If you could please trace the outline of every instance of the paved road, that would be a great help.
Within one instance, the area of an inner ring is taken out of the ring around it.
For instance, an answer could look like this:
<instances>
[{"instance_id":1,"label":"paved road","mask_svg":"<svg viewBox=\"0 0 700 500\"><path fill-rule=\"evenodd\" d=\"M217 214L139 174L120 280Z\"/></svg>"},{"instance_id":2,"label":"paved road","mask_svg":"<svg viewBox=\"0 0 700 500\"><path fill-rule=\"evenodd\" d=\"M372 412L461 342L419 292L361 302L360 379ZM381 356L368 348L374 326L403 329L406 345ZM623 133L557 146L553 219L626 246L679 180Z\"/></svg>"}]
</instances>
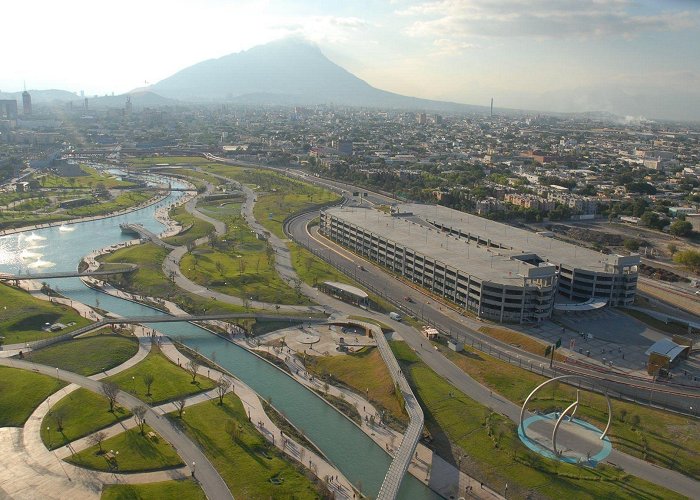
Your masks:
<instances>
[{"instance_id":1,"label":"paved road","mask_svg":"<svg viewBox=\"0 0 700 500\"><path fill-rule=\"evenodd\" d=\"M176 428L168 419L161 417L149 407L146 417L147 424L166 440L172 444L185 463L189 465L195 462L196 477L209 499L234 499L222 478L200 449L181 431ZM43 365L20 360L0 358L0 365L9 366L30 370L50 376L57 376L62 380L73 383L96 393L101 394L101 382L69 372ZM116 400L119 404L131 410L137 406L148 406L148 404L121 390Z\"/></svg>"},{"instance_id":2,"label":"paved road","mask_svg":"<svg viewBox=\"0 0 700 500\"><path fill-rule=\"evenodd\" d=\"M595 379L597 384L640 402L649 402L650 391L654 392L653 401L684 412L688 412L688 404L694 407L700 404L700 392L696 390L663 385L663 382L640 379L630 379L627 375L570 363L555 363L555 370L549 370L549 360L499 341L477 330L484 324L461 314L425 295L422 291L388 275L382 268L362 259L330 241L307 232L306 224L318 214L312 212L292 219L286 229L296 241L310 248L316 254L379 295L399 305L397 309L415 316L428 323L435 325L442 331L463 339L468 343L473 341L501 352L504 359L525 367L531 366L535 369L542 366L537 372L549 376L564 373L576 373L583 374ZM364 270L359 268L360 261ZM403 299L409 297L410 302Z\"/></svg>"},{"instance_id":3,"label":"paved road","mask_svg":"<svg viewBox=\"0 0 700 500\"><path fill-rule=\"evenodd\" d=\"M517 423L519 421L520 407L490 390L470 377L426 342L424 337L415 329L402 323L394 321L384 315L363 311L362 315L376 318L394 328L430 368L448 380L458 389L473 399ZM379 293L391 297L400 302L404 296L414 297L413 300L425 301L424 296L419 292L385 274L383 270L365 261L361 264L368 271L357 271L356 256L343 257L343 250L335 246L331 249L315 240L313 236L306 233L306 223L314 217L313 213L304 217L300 217L290 222L288 228L295 240L312 245L323 258L334 262L345 269L346 274L362 279L365 275L378 285ZM608 459L628 472L693 498L700 489L700 483L682 474L655 466L647 462L614 450ZM457 331L471 328L440 310L438 305L437 311L431 307L423 308L423 317L449 324ZM473 331L474 334L512 353L514 359L517 351L525 364L531 360L535 363L548 363L545 359L492 340L479 332ZM543 367L544 374L551 377L556 373ZM561 439L566 439L564 432Z\"/></svg>"}]
</instances>

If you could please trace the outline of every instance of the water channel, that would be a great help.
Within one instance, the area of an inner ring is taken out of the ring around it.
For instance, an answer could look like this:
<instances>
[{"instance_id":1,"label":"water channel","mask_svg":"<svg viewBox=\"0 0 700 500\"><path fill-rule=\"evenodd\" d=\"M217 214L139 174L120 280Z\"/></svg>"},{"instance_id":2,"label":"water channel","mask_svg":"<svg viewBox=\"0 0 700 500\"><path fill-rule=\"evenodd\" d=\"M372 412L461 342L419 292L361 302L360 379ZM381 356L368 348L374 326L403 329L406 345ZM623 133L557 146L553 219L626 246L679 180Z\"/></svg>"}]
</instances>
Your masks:
<instances>
[{"instance_id":1,"label":"water channel","mask_svg":"<svg viewBox=\"0 0 700 500\"><path fill-rule=\"evenodd\" d=\"M241 348L189 323L158 323L151 326L208 356L215 352L217 362L251 387L264 398L271 398L272 402L297 428L301 429L355 485L361 483L363 492L375 497L390 463L390 457L357 427L311 392L277 369ZM172 192L167 198L157 204L120 216L64 226L57 226L0 237L0 272L17 273L75 270L82 256L94 251L132 238L121 234L119 225L123 223L138 223L158 234L164 227L153 217L157 208L175 202L184 193ZM50 279L51 286L66 297L128 317L163 314L145 306L110 296L88 288L78 278ZM411 475L407 474L400 489L399 498L406 499L440 498Z\"/></svg>"}]
</instances>

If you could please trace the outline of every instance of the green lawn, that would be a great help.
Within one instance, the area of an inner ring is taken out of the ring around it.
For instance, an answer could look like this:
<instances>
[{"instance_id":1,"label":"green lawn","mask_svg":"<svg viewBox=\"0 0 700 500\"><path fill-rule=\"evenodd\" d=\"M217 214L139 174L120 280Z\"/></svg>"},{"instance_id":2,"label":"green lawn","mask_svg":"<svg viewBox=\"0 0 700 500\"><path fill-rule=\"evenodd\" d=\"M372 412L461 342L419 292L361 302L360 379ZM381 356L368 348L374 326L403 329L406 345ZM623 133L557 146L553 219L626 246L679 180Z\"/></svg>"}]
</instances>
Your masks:
<instances>
[{"instance_id":1,"label":"green lawn","mask_svg":"<svg viewBox=\"0 0 700 500\"><path fill-rule=\"evenodd\" d=\"M4 344L10 344L28 342L52 337L66 333L91 323L91 321L81 317L75 310L67 306L48 302L34 297L23 290L0 284L0 335L5 337ZM46 332L41 329L47 324L60 323L67 325L72 322L76 322L74 326L70 326L59 332Z\"/></svg>"},{"instance_id":2,"label":"green lawn","mask_svg":"<svg viewBox=\"0 0 700 500\"><path fill-rule=\"evenodd\" d=\"M133 428L110 438L105 440L101 447L95 446L86 449L66 459L66 461L78 466L95 470L105 471L116 470L121 473L143 472L175 468L184 464L172 446L156 434L155 437L148 437L151 427L145 426L143 436L138 427ZM103 453L110 450L118 451L119 455L111 464ZM112 466L116 463L116 468Z\"/></svg>"},{"instance_id":3,"label":"green lawn","mask_svg":"<svg viewBox=\"0 0 700 500\"><path fill-rule=\"evenodd\" d=\"M40 403L53 393L67 384L54 378L25 370L0 366L0 427L21 427Z\"/></svg>"},{"instance_id":4,"label":"green lawn","mask_svg":"<svg viewBox=\"0 0 700 500\"><path fill-rule=\"evenodd\" d=\"M132 166L139 167L141 166L168 165L174 166L178 164L205 165L211 163L211 161L201 156L156 156L152 157L148 157L130 158L126 161Z\"/></svg>"},{"instance_id":5,"label":"green lawn","mask_svg":"<svg viewBox=\"0 0 700 500\"><path fill-rule=\"evenodd\" d=\"M175 236L163 239L168 243L177 246L183 245L196 240L209 234L214 230L213 225L194 216L187 212L184 205L172 208L169 214L171 218L179 222L185 231Z\"/></svg>"},{"instance_id":6,"label":"green lawn","mask_svg":"<svg viewBox=\"0 0 700 500\"><path fill-rule=\"evenodd\" d=\"M609 436L617 449L664 467L677 470L696 479L700 478L700 421L689 419L670 413L614 399L612 403L614 418ZM543 382L545 378L467 347L464 353L456 353L442 346L438 346L444 354L472 377L512 401L521 404L532 389ZM544 411L564 408L577 397L575 388L562 384L554 384L543 390L529 406ZM578 415L602 428L607 424L607 407L603 396L582 390ZM639 422L632 426L638 417Z\"/></svg>"},{"instance_id":7,"label":"green lawn","mask_svg":"<svg viewBox=\"0 0 700 500\"><path fill-rule=\"evenodd\" d=\"M206 496L197 482L189 480L167 481L154 483L140 484L120 484L106 485L103 490L101 500L157 500L166 499L191 500L206 500Z\"/></svg>"},{"instance_id":8,"label":"green lawn","mask_svg":"<svg viewBox=\"0 0 700 500\"><path fill-rule=\"evenodd\" d=\"M434 440L433 444L437 452L450 461L455 461L450 446L450 442L460 447L467 457L462 460L462 467L479 480L482 480L498 491L503 491L507 482L509 497L523 498L529 495L539 495L550 498L605 499L635 498L640 499L669 499L682 497L669 490L605 465L594 468L580 467L545 459L524 447L517 437L516 425L506 418L479 404L459 391L421 362L411 348L403 342L391 342L392 348L424 410L426 427Z\"/></svg>"},{"instance_id":9,"label":"green lawn","mask_svg":"<svg viewBox=\"0 0 700 500\"><path fill-rule=\"evenodd\" d=\"M260 193L255 204L254 213L256 220L267 229L281 238L285 238L282 228L284 218L309 206L339 199L339 196L332 192L308 183L287 177L281 173L269 170L218 164L204 166L203 168L256 188Z\"/></svg>"},{"instance_id":10,"label":"green lawn","mask_svg":"<svg viewBox=\"0 0 700 500\"><path fill-rule=\"evenodd\" d=\"M152 243L148 243L121 249L99 260L108 263L133 263L139 265L139 269L132 273L109 276L107 281L120 288L141 295L153 297L161 297L173 301L181 308L191 313L198 313L207 312L211 313L246 312L242 306L227 304L186 292L176 286L163 274L162 263L169 251Z\"/></svg>"},{"instance_id":11,"label":"green lawn","mask_svg":"<svg viewBox=\"0 0 700 500\"><path fill-rule=\"evenodd\" d=\"M32 353L31 361L56 367L86 376L108 370L119 365L134 356L138 350L138 342L135 337L106 333L99 335L80 338L56 344Z\"/></svg>"},{"instance_id":12,"label":"green lawn","mask_svg":"<svg viewBox=\"0 0 700 500\"><path fill-rule=\"evenodd\" d=\"M107 399L103 396L81 388L71 393L52 406L50 413L45 416L41 425L41 436L44 443L50 449L54 449L76 440L131 416L130 411L115 405L115 412L109 412L109 404ZM56 415L63 415L63 428L59 432Z\"/></svg>"},{"instance_id":13,"label":"green lawn","mask_svg":"<svg viewBox=\"0 0 700 500\"><path fill-rule=\"evenodd\" d=\"M224 218L227 228L227 233L211 243L198 247L192 252L185 255L181 262L181 270L190 279L202 285L228 295L274 303L307 305L311 303L305 296L297 292L281 279L274 267L274 253L267 242L259 239L241 216L232 215Z\"/></svg>"},{"instance_id":14,"label":"green lawn","mask_svg":"<svg viewBox=\"0 0 700 500\"><path fill-rule=\"evenodd\" d=\"M131 191L120 194L112 200L68 210L68 214L77 217L82 217L102 215L127 209L142 204L154 196L154 192L144 191Z\"/></svg>"},{"instance_id":15,"label":"green lawn","mask_svg":"<svg viewBox=\"0 0 700 500\"><path fill-rule=\"evenodd\" d=\"M89 189L95 187L99 184L103 184L106 188L123 187L129 187L134 186L134 183L129 181L121 181L115 178L110 173L102 173L95 169L82 164L80 167L84 174L80 176L61 176L53 174L49 174L41 175L39 181L42 187L49 188L85 188Z\"/></svg>"},{"instance_id":16,"label":"green lawn","mask_svg":"<svg viewBox=\"0 0 700 500\"><path fill-rule=\"evenodd\" d=\"M241 401L234 394L228 394L224 399L224 406L218 406L218 400L204 402L189 408L183 421L173 417L184 426L188 435L203 448L206 455L222 476L235 498L278 498L313 499L321 497L321 492L311 479L307 478L304 471L291 464L283 455L270 445L265 440L248 420ZM233 425L239 426L240 434L235 441L225 430ZM273 477L283 481L278 485L269 482Z\"/></svg>"},{"instance_id":17,"label":"green lawn","mask_svg":"<svg viewBox=\"0 0 700 500\"><path fill-rule=\"evenodd\" d=\"M181 362L183 367L178 366L167 359L159 350L157 346L153 347L147 357L136 365L124 371L109 377L108 380L115 382L124 390L134 395L138 398L152 405L156 405L173 400L181 396L186 396L198 393L213 388L215 384L212 380L198 375L194 384L190 374L184 370L185 361L184 356ZM144 374L152 374L155 379L151 387L151 395L146 394L146 387L143 381Z\"/></svg>"},{"instance_id":18,"label":"green lawn","mask_svg":"<svg viewBox=\"0 0 700 500\"><path fill-rule=\"evenodd\" d=\"M321 378L325 378L330 374L332 378L351 388L357 393L364 397L369 396L370 401L381 408L388 410L395 419L405 424L408 420L402 405L397 398L390 374L377 349L369 348L355 354L334 356L312 357L307 358L307 368Z\"/></svg>"}]
</instances>

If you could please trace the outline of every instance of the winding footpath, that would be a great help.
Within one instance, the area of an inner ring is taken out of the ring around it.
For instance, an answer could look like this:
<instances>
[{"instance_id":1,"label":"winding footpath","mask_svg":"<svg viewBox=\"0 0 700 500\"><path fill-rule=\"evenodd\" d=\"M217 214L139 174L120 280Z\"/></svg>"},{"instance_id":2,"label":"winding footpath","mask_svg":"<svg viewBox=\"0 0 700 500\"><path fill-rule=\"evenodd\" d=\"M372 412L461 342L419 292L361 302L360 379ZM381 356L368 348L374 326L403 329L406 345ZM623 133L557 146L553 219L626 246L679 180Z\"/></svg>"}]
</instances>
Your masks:
<instances>
[{"instance_id":1,"label":"winding footpath","mask_svg":"<svg viewBox=\"0 0 700 500\"><path fill-rule=\"evenodd\" d=\"M82 387L96 393L101 394L101 383L99 379L134 365L144 358L147 351L144 345L150 345L147 339L139 341L140 347L138 353L125 363L114 369L90 378L48 366L17 359L0 358L0 365L29 370L66 381L70 384L38 406L23 428L1 428L0 435L6 435L1 441L3 448L11 443L11 448L2 454L4 470L0 470L0 488L13 498L35 498L38 490L47 498L93 498L99 495L104 484L131 482L136 483L183 478L187 468L151 473L125 475L92 471L77 467L62 461L61 457L65 452L52 452L47 450L40 438L41 422L51 407L51 399L55 403L77 388ZM208 498L217 499L233 498L222 478L197 445L167 419L139 399L121 390L117 398L118 404L132 411L137 406L144 406L148 408L145 420L150 427L173 446L185 464L196 463L196 477ZM10 456L17 460L8 460Z\"/></svg>"}]
</instances>

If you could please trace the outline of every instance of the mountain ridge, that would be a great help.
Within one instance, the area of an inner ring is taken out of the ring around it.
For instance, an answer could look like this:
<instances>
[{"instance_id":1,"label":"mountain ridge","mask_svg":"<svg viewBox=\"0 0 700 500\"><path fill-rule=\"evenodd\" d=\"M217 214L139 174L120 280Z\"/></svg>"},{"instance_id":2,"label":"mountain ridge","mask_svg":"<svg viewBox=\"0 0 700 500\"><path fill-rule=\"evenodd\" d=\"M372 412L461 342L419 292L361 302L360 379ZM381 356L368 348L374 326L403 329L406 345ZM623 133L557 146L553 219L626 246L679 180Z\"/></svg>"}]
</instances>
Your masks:
<instances>
[{"instance_id":1,"label":"mountain ridge","mask_svg":"<svg viewBox=\"0 0 700 500\"><path fill-rule=\"evenodd\" d=\"M486 112L488 107L410 97L375 88L327 58L317 46L295 38L287 38L214 59L206 60L183 69L149 87L151 91L168 98L185 101L204 102L226 101L244 104L294 104L303 105L326 104L372 107L418 109L436 111L469 111Z\"/></svg>"}]
</instances>

